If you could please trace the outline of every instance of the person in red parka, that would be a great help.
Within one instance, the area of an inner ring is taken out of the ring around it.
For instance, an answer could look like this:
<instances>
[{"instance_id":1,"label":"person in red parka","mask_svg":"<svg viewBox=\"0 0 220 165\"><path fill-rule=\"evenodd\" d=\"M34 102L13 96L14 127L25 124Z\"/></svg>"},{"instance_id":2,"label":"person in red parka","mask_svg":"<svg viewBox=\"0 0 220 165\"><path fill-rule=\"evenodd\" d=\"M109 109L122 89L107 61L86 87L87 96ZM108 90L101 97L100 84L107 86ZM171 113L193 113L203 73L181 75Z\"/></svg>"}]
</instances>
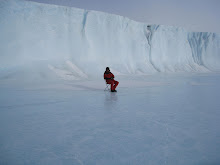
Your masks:
<instances>
[{"instance_id":1,"label":"person in red parka","mask_svg":"<svg viewBox=\"0 0 220 165\"><path fill-rule=\"evenodd\" d=\"M109 67L106 67L106 71L104 73L104 79L105 79L107 84L111 84L111 92L118 92L115 90L119 83L119 82L114 80L114 76L110 71Z\"/></svg>"}]
</instances>

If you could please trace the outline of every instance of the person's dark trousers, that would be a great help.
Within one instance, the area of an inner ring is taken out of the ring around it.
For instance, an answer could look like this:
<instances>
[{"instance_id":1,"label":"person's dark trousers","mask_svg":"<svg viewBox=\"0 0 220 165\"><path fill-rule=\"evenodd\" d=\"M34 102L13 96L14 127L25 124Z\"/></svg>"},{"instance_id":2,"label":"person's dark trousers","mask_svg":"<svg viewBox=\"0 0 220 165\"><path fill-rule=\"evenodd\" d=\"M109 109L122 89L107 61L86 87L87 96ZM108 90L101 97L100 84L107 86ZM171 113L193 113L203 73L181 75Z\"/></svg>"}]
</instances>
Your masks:
<instances>
[{"instance_id":1,"label":"person's dark trousers","mask_svg":"<svg viewBox=\"0 0 220 165\"><path fill-rule=\"evenodd\" d=\"M107 83L110 84L111 84L111 90L114 91L118 85L119 83L120 82L113 80L111 80Z\"/></svg>"}]
</instances>

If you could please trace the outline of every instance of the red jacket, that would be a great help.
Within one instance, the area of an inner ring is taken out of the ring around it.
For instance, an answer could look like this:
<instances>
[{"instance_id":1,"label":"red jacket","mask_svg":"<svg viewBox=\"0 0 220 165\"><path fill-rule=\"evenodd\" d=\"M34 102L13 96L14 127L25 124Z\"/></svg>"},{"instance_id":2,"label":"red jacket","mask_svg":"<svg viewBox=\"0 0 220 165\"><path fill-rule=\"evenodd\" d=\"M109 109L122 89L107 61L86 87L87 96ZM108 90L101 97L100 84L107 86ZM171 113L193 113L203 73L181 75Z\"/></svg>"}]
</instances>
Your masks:
<instances>
[{"instance_id":1,"label":"red jacket","mask_svg":"<svg viewBox=\"0 0 220 165\"><path fill-rule=\"evenodd\" d=\"M107 83L109 83L114 79L114 75L110 72L106 72L106 70L104 74L104 79L105 79Z\"/></svg>"}]
</instances>

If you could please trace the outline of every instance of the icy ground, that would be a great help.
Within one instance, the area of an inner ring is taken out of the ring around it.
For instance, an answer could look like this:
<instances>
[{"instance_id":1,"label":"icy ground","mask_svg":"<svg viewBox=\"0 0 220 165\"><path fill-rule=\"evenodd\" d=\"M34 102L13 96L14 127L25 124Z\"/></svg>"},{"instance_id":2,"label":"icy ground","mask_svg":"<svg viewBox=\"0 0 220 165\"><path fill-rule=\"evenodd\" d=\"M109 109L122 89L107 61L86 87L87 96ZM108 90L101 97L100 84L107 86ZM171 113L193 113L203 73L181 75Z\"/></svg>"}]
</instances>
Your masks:
<instances>
[{"instance_id":1,"label":"icy ground","mask_svg":"<svg viewBox=\"0 0 220 165\"><path fill-rule=\"evenodd\" d=\"M27 82L23 83L10 80L0 80L0 165L129 165L167 165L220 165L220 159L220 75L216 74L178 75L167 75L166 74L153 76L121 77L117 78L120 82L117 93L111 93L103 90L105 86L103 79L86 81L61 81L55 84L45 83L43 85L37 82L30 84Z\"/></svg>"}]
</instances>

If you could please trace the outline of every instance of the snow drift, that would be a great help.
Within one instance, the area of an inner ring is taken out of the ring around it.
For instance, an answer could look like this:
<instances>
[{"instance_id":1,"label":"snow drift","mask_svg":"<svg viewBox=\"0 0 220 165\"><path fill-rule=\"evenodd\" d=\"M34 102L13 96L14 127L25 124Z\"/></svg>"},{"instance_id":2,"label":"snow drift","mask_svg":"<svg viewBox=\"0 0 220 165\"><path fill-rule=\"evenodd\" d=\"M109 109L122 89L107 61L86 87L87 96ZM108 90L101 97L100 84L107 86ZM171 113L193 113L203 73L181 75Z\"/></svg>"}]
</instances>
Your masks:
<instances>
[{"instance_id":1,"label":"snow drift","mask_svg":"<svg viewBox=\"0 0 220 165\"><path fill-rule=\"evenodd\" d=\"M22 73L30 73L44 77L57 76L58 74L61 78L74 80L102 75L106 66L108 66L117 74L146 74L160 72L199 72L220 71L220 34L205 32L189 32L182 28L159 25L152 25L145 23L139 23L124 17L95 11L90 11L74 8L43 4L21 0L0 0L0 7L0 77L12 75L16 75L18 70Z\"/></svg>"}]
</instances>

